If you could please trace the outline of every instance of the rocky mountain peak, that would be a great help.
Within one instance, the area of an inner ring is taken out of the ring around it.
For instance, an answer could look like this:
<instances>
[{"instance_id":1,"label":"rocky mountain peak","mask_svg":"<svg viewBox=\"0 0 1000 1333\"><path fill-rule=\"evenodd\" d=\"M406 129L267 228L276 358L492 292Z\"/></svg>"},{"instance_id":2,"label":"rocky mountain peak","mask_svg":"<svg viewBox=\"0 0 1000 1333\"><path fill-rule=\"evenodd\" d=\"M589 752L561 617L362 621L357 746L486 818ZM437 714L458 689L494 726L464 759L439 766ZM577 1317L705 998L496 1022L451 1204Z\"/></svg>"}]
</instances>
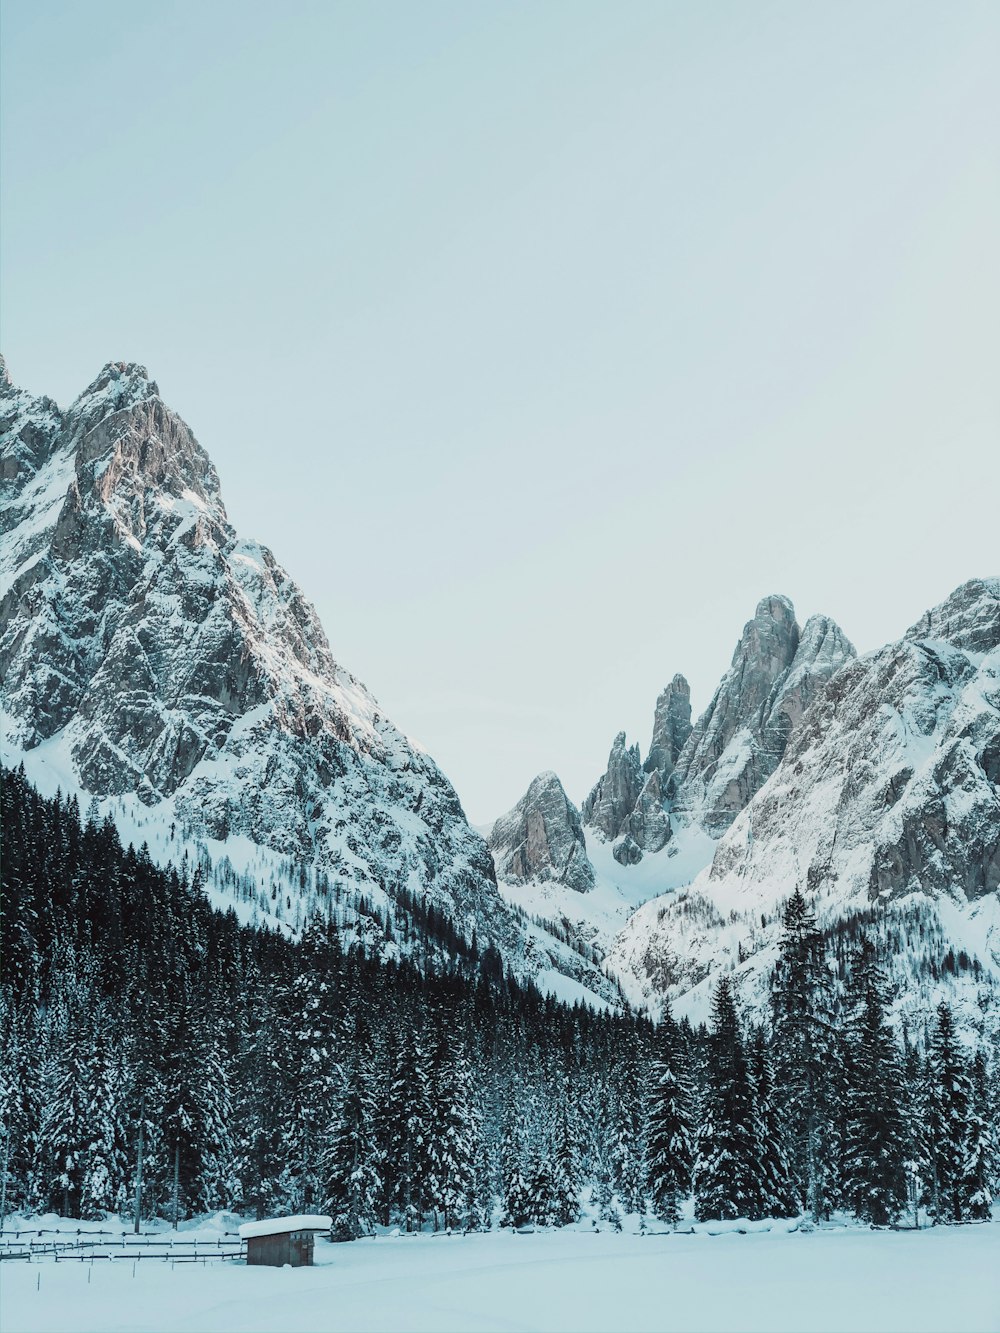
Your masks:
<instances>
[{"instance_id":1,"label":"rocky mountain peak","mask_svg":"<svg viewBox=\"0 0 1000 1333\"><path fill-rule=\"evenodd\" d=\"M716 837L723 832L778 766L791 733L821 687L856 651L833 621L823 616L812 617L801 632L790 599L773 594L759 601L753 618L744 627L730 666L704 715L698 720L678 761L674 777L678 807Z\"/></svg>"},{"instance_id":2,"label":"rocky mountain peak","mask_svg":"<svg viewBox=\"0 0 1000 1333\"><path fill-rule=\"evenodd\" d=\"M990 652L1000 644L1000 579L972 579L961 585L942 603L928 611L905 635L906 640L942 640L961 650L975 653Z\"/></svg>"},{"instance_id":3,"label":"rocky mountain peak","mask_svg":"<svg viewBox=\"0 0 1000 1333\"><path fill-rule=\"evenodd\" d=\"M157 384L141 364L109 362L86 390L73 403L66 413L66 428L75 445L78 485L82 493L93 489L104 504L112 503L121 518L123 505L131 513L133 534L137 536L150 520L151 493L159 492L180 501L211 506L218 521L225 521L218 476L211 461L184 421L161 400Z\"/></svg>"},{"instance_id":4,"label":"rocky mountain peak","mask_svg":"<svg viewBox=\"0 0 1000 1333\"><path fill-rule=\"evenodd\" d=\"M684 675L676 674L658 697L655 708L653 729L649 753L643 767L646 772L658 772L662 786L671 775L692 728L691 715L690 687Z\"/></svg>"},{"instance_id":5,"label":"rocky mountain peak","mask_svg":"<svg viewBox=\"0 0 1000 1333\"><path fill-rule=\"evenodd\" d=\"M627 746L625 732L619 732L613 742L605 772L584 801L582 809L583 821L597 830L605 839L610 840L616 837L625 819L634 808L644 785L644 778L638 745Z\"/></svg>"},{"instance_id":6,"label":"rocky mountain peak","mask_svg":"<svg viewBox=\"0 0 1000 1333\"><path fill-rule=\"evenodd\" d=\"M488 839L498 877L509 883L522 884L534 881L555 881L583 894L595 886L594 872L587 856L580 814L567 796L559 778L554 772L548 771L540 774L532 781L523 797L511 810L496 821Z\"/></svg>"},{"instance_id":7,"label":"rocky mountain peak","mask_svg":"<svg viewBox=\"0 0 1000 1333\"><path fill-rule=\"evenodd\" d=\"M89 415L93 410L105 415L127 408L136 402L159 396L158 386L150 377L146 367L133 362L109 362L74 401L69 410L78 416Z\"/></svg>"},{"instance_id":8,"label":"rocky mountain peak","mask_svg":"<svg viewBox=\"0 0 1000 1333\"><path fill-rule=\"evenodd\" d=\"M737 683L742 703L748 710L764 702L775 679L790 666L798 647L800 632L792 603L788 598L775 594L764 598L758 603L754 616L745 626L732 658L731 670L738 673Z\"/></svg>"},{"instance_id":9,"label":"rocky mountain peak","mask_svg":"<svg viewBox=\"0 0 1000 1333\"><path fill-rule=\"evenodd\" d=\"M492 862L484 841L468 826L454 790L430 759L391 724L362 685L336 664L312 606L264 546L239 539L226 520L214 467L185 423L162 402L155 382L135 363L110 363L65 413L22 392L4 398L0 476L11 478L0 559L0 717L5 755L37 775L56 771L62 786L102 800L166 847L180 828L188 839L252 847L254 861L289 879L289 899L304 880L324 875L344 896L388 904L397 885L429 897L460 925L500 944L515 945L518 929L497 894ZM45 444L26 461L29 442L42 435Z\"/></svg>"}]
</instances>

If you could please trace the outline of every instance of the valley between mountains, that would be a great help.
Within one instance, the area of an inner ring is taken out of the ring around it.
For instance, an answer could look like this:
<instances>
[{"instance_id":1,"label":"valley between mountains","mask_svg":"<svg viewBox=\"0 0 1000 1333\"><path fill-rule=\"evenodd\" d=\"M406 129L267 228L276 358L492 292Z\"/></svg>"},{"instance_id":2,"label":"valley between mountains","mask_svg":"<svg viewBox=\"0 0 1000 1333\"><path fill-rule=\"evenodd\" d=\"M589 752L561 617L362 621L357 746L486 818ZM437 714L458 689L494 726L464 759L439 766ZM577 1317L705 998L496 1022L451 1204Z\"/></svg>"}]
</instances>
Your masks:
<instances>
[{"instance_id":1,"label":"valley between mountains","mask_svg":"<svg viewBox=\"0 0 1000 1333\"><path fill-rule=\"evenodd\" d=\"M876 941L892 986L895 1015L908 1026L924 1024L941 997L953 1005L960 1027L980 1035L1000 1030L1000 577L973 577L886 647L859 657L844 630L823 614L800 621L787 597L766 594L735 636L734 654L706 708L694 710L681 662L664 664L665 689L652 704L649 743L614 737L605 770L578 806L557 777L559 758L483 836L468 824L458 795L429 755L394 726L362 683L336 660L312 606L266 547L233 531L211 459L141 366L111 362L67 409L18 389L4 372L0 386L0 695L3 756L45 794L70 793L162 863L187 863L213 903L295 936L319 912L383 958L446 955L457 947L565 999L706 1018L713 986L726 973L748 1013L766 1015L784 907L796 888L806 895L834 958L843 964L860 929Z\"/></svg>"}]
</instances>

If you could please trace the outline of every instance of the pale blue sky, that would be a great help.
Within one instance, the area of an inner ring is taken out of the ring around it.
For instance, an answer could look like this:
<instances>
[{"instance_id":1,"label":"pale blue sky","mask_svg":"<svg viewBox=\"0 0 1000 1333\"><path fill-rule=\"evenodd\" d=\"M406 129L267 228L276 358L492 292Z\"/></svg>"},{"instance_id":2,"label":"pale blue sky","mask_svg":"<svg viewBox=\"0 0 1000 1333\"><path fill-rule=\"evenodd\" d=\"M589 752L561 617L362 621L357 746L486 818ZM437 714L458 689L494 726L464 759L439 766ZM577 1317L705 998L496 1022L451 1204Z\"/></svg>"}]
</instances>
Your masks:
<instances>
[{"instance_id":1,"label":"pale blue sky","mask_svg":"<svg viewBox=\"0 0 1000 1333\"><path fill-rule=\"evenodd\" d=\"M696 709L704 707L758 598L774 590L792 596L801 617L824 610L865 650L886 641L968 576L999 573L1000 446L1000 4L837 2L530 3L124 3L3 0L3 345L15 380L66 403L112 358L143 361L215 459L236 527L268 543L317 605L336 655L439 760L477 822L513 804L536 771L555 767L577 801L600 772L616 729L647 744L656 692L678 669L690 676Z\"/></svg>"}]
</instances>

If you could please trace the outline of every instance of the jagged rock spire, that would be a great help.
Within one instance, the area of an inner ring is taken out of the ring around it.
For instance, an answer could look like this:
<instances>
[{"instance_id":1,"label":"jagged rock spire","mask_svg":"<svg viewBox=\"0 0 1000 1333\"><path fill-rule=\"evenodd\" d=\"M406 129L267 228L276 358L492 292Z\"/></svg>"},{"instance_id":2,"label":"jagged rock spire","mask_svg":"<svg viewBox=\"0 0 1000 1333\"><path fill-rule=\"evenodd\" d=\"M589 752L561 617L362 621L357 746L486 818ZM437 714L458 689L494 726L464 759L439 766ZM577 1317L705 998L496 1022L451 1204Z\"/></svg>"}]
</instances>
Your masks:
<instances>
[{"instance_id":1,"label":"jagged rock spire","mask_svg":"<svg viewBox=\"0 0 1000 1333\"><path fill-rule=\"evenodd\" d=\"M593 868L587 856L580 814L568 798L557 775L552 772L544 772L534 779L519 802L495 823L488 839L498 877L510 883L551 880L562 883L579 892L586 892L594 886L595 878Z\"/></svg>"},{"instance_id":2,"label":"jagged rock spire","mask_svg":"<svg viewBox=\"0 0 1000 1333\"><path fill-rule=\"evenodd\" d=\"M643 766L647 774L655 771L659 774L661 786L665 785L674 768L692 729L691 716L690 686L683 675L677 673L659 696L656 703L650 751Z\"/></svg>"},{"instance_id":3,"label":"jagged rock spire","mask_svg":"<svg viewBox=\"0 0 1000 1333\"><path fill-rule=\"evenodd\" d=\"M612 745L605 773L598 781L583 803L582 811L584 823L595 828L609 841L616 837L625 819L634 808L644 784L639 748L636 744L627 748L625 732L619 732Z\"/></svg>"}]
</instances>

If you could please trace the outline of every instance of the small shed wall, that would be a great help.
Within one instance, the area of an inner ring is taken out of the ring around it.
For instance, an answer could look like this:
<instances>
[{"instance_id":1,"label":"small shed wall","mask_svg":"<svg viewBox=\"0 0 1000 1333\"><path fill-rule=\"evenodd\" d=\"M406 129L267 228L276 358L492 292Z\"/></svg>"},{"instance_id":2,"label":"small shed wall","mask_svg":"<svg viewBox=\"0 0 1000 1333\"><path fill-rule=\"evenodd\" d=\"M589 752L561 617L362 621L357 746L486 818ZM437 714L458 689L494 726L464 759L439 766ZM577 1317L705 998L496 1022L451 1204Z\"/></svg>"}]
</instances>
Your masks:
<instances>
[{"instance_id":1,"label":"small shed wall","mask_svg":"<svg viewBox=\"0 0 1000 1333\"><path fill-rule=\"evenodd\" d=\"M280 1234L248 1238L247 1261L248 1265L259 1265L282 1266L287 1263L291 1263L290 1252L290 1233Z\"/></svg>"},{"instance_id":2,"label":"small shed wall","mask_svg":"<svg viewBox=\"0 0 1000 1333\"><path fill-rule=\"evenodd\" d=\"M247 1238L247 1265L283 1266L287 1264L293 1267L313 1265L314 1247L315 1240L313 1231L299 1231Z\"/></svg>"}]
</instances>

